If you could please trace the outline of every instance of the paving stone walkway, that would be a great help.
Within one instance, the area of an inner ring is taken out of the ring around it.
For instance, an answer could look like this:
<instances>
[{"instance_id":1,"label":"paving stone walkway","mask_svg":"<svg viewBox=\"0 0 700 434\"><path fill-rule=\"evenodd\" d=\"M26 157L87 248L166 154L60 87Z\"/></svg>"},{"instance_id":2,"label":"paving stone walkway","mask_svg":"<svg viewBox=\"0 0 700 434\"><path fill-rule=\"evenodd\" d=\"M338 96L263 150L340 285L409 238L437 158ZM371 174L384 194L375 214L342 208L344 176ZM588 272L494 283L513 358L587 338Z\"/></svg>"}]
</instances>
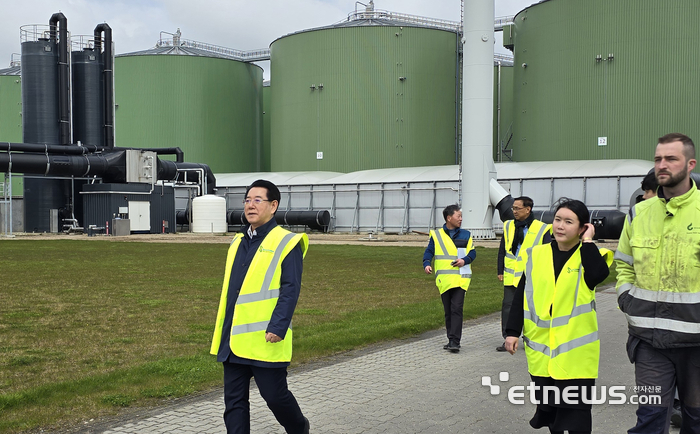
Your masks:
<instances>
[{"instance_id":1,"label":"paving stone walkway","mask_svg":"<svg viewBox=\"0 0 700 434\"><path fill-rule=\"evenodd\" d=\"M526 424L534 412L534 406L528 402L522 405L510 404L507 398L507 389L513 386L526 386L529 381L523 348L514 356L494 351L502 341L500 334L500 313L476 320L465 322L461 353L454 354L441 349L446 342L443 332L432 332L419 339L400 341L374 349L362 350L357 356L324 366L290 372L289 386L299 402L305 415L311 420L311 433L347 434L391 433L538 433ZM83 433L138 434L165 433L224 433L222 392L166 408L154 410L145 415L115 426L86 428ZM628 330L623 314L617 310L614 289L608 288L597 294L599 326L601 335L601 362L598 386L625 386L627 396L633 395L633 366L629 363L624 350ZM634 424L636 406L629 404L593 405L594 433L623 433ZM254 389L251 394L251 429L252 433L275 434L284 432ZM482 377L489 377L492 384L500 386L500 394L492 395L489 387L482 385ZM509 372L508 381L500 381L500 372Z\"/></svg>"}]
</instances>

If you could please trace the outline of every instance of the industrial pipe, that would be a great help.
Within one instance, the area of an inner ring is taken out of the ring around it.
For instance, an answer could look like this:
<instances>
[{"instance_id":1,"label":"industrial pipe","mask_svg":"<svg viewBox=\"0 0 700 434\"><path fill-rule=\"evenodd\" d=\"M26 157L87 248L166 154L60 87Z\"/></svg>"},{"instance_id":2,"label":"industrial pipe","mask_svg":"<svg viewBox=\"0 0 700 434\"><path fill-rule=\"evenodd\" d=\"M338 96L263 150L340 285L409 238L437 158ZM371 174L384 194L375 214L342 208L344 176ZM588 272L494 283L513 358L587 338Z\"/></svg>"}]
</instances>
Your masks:
<instances>
[{"instance_id":1,"label":"industrial pipe","mask_svg":"<svg viewBox=\"0 0 700 434\"><path fill-rule=\"evenodd\" d=\"M64 145L37 144L0 142L0 151L17 152L25 152L49 154L82 155L98 151L103 148L90 145Z\"/></svg>"},{"instance_id":2,"label":"industrial pipe","mask_svg":"<svg viewBox=\"0 0 700 434\"><path fill-rule=\"evenodd\" d=\"M63 145L71 144L70 103L69 86L70 76L68 60L68 41L67 18L59 12L52 15L49 22L50 36L50 41L56 42L56 23L58 23L59 30L58 41L58 94L59 116L59 143Z\"/></svg>"},{"instance_id":3,"label":"industrial pipe","mask_svg":"<svg viewBox=\"0 0 700 434\"><path fill-rule=\"evenodd\" d=\"M103 72L104 94L104 125L105 147L110 148L114 148L114 115L113 82L113 64L112 41L112 29L107 23L103 23L96 26L94 30L95 48L95 52L101 54L102 38L102 33L104 33L104 47L103 62L104 68Z\"/></svg>"},{"instance_id":4,"label":"industrial pipe","mask_svg":"<svg viewBox=\"0 0 700 434\"><path fill-rule=\"evenodd\" d=\"M489 183L489 197L491 205L498 210L500 219L504 222L513 219L512 207L514 200L510 194L498 183L496 179L491 179Z\"/></svg>"},{"instance_id":5,"label":"industrial pipe","mask_svg":"<svg viewBox=\"0 0 700 434\"><path fill-rule=\"evenodd\" d=\"M69 146L66 150L75 152L75 155L56 155L49 153L28 153L0 152L0 172L12 172L50 176L76 176L80 177L95 176L102 177L105 182L116 183L126 182L126 150L121 150L104 153L78 154L81 147ZM179 174L178 169L198 169L204 172L207 185L207 194L214 194L216 187L216 179L208 165L196 163L181 163L165 160L157 159L157 180L164 180L169 181L176 180ZM32 148L41 146L42 151L51 145L26 145ZM199 181L199 175L194 172L193 181Z\"/></svg>"},{"instance_id":6,"label":"industrial pipe","mask_svg":"<svg viewBox=\"0 0 700 434\"><path fill-rule=\"evenodd\" d=\"M301 225L307 226L311 229L324 232L328 232L330 223L330 213L326 210L316 210L298 211L291 210L287 211L277 211L275 215L275 219L278 224L290 226ZM233 225L247 225L248 223L245 217L244 211L238 210L227 212L227 223Z\"/></svg>"},{"instance_id":7,"label":"industrial pipe","mask_svg":"<svg viewBox=\"0 0 700 434\"><path fill-rule=\"evenodd\" d=\"M206 194L214 194L216 187L216 178L208 165L197 163L181 163L165 160L157 159L158 167L157 175L159 180L175 180L178 176L178 169L200 169L204 171L206 179L207 188ZM194 172L194 181L199 181L199 175Z\"/></svg>"},{"instance_id":8,"label":"industrial pipe","mask_svg":"<svg viewBox=\"0 0 700 434\"><path fill-rule=\"evenodd\" d=\"M619 239L621 234L626 216L626 214L616 210L590 210L590 222L595 226L595 234L594 239ZM552 223L554 218L555 212L554 210L533 212L532 213L536 219L548 224Z\"/></svg>"}]
</instances>

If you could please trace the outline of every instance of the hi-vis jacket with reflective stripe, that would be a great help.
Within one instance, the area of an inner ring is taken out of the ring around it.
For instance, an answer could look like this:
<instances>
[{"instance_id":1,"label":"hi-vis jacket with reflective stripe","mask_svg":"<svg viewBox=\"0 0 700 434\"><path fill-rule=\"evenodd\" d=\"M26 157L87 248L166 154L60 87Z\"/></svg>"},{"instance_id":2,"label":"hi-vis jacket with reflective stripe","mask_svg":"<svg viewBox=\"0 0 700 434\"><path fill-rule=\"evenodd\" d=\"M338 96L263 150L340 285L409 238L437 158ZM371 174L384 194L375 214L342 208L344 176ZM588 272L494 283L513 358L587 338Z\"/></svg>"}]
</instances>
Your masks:
<instances>
[{"instance_id":1,"label":"hi-vis jacket with reflective stripe","mask_svg":"<svg viewBox=\"0 0 700 434\"><path fill-rule=\"evenodd\" d=\"M616 253L618 304L627 317L630 334L636 336L657 348L672 348L692 346L700 346L700 193L694 182L689 192L669 200L662 197L649 199L635 205L625 222Z\"/></svg>"},{"instance_id":2,"label":"hi-vis jacket with reflective stripe","mask_svg":"<svg viewBox=\"0 0 700 434\"><path fill-rule=\"evenodd\" d=\"M296 245L300 242L304 257L308 248L308 238L306 234L294 234L276 225L266 236L255 254L244 280L235 305L230 341L231 351L237 356L248 359L269 362L289 362L292 356L292 329L288 329L285 338L279 343L267 343L265 339L266 330L279 297L281 268L282 261ZM225 275L210 354L216 355L219 349L225 316L229 283L233 262L244 234L236 234L228 250Z\"/></svg>"},{"instance_id":3,"label":"hi-vis jacket with reflective stripe","mask_svg":"<svg viewBox=\"0 0 700 434\"><path fill-rule=\"evenodd\" d=\"M528 248L525 274L526 278L523 302L524 308L524 323L523 332L529 372L533 375L558 379L572 379L597 378L600 352L600 346L595 308L595 292L588 288L583 275L584 270L581 264L580 245L566 263L556 280L553 267L553 256L551 244ZM613 253L606 249L600 249L601 256L605 257L608 267L613 263Z\"/></svg>"},{"instance_id":4,"label":"hi-vis jacket with reflective stripe","mask_svg":"<svg viewBox=\"0 0 700 434\"><path fill-rule=\"evenodd\" d=\"M466 291L469 286L471 278L471 274L466 274L462 275L459 268L451 265L453 261L459 259L458 254L458 250L453 241L445 232L443 228L436 230L431 230L430 233L435 245L434 265L436 280L436 284L441 294L452 288L460 287ZM466 248L468 254L473 248L472 238L470 235Z\"/></svg>"},{"instance_id":5,"label":"hi-vis jacket with reflective stripe","mask_svg":"<svg viewBox=\"0 0 700 434\"><path fill-rule=\"evenodd\" d=\"M504 225L504 241L506 252L504 263L503 284L506 286L517 286L519 282L525 267L525 260L523 256L526 250L534 246L541 244L545 234L551 229L551 225L542 222L537 220L533 220L529 227L525 236L517 257L512 252L512 247L515 231L515 224L514 220L508 220Z\"/></svg>"}]
</instances>

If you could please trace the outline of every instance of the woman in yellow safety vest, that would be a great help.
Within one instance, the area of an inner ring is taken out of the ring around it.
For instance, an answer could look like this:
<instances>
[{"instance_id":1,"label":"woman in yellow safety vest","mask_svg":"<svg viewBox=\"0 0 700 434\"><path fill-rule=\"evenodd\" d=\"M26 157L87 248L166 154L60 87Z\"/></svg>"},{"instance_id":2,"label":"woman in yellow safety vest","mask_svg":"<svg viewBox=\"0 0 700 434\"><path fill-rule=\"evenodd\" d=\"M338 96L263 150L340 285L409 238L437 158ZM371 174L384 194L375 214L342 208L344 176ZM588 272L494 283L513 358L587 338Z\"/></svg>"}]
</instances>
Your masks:
<instances>
[{"instance_id":1,"label":"woman in yellow safety vest","mask_svg":"<svg viewBox=\"0 0 700 434\"><path fill-rule=\"evenodd\" d=\"M536 246L527 250L525 273L517 288L513 306L523 306L523 309L511 309L506 329L506 348L511 355L517 351L519 337L522 331L529 372L535 387L536 412L529 424L534 428L548 427L551 433L590 433L592 429L591 410L592 391L598 374L600 351L595 303L595 287L608 277L613 254L608 249L598 249L593 240L595 229L589 222L590 213L581 201L564 199L557 207L552 227L554 240L549 244Z\"/></svg>"}]
</instances>

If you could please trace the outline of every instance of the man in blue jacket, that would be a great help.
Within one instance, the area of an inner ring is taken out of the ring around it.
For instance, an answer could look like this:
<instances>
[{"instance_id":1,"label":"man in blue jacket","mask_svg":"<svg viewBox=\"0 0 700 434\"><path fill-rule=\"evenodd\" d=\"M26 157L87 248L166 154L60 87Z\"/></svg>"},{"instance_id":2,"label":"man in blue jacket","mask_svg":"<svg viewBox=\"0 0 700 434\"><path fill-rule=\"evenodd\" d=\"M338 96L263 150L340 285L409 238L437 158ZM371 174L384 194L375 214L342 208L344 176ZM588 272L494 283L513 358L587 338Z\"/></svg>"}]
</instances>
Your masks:
<instances>
[{"instance_id":1,"label":"man in blue jacket","mask_svg":"<svg viewBox=\"0 0 700 434\"><path fill-rule=\"evenodd\" d=\"M300 292L304 255L309 244L306 234L293 234L279 227L274 218L281 196L277 187L269 181L257 180L248 188L244 202L248 225L244 234L237 234L229 248L227 265L211 351L224 366L224 419L228 433L250 434L250 411L249 398L250 378L254 377L260 393L280 424L291 434L309 434L309 421L303 415L295 398L288 389L286 377L292 354L292 335L291 322Z\"/></svg>"},{"instance_id":2,"label":"man in blue jacket","mask_svg":"<svg viewBox=\"0 0 700 434\"><path fill-rule=\"evenodd\" d=\"M424 271L428 274L434 273L431 264L434 260L436 283L440 292L444 308L446 329L448 342L443 348L455 353L459 351L462 332L464 298L471 279L471 272L460 269L473 262L476 257L476 252L473 247L470 231L461 229L462 217L462 212L459 205L449 205L442 211L446 222L440 230L430 231L431 237L423 257L423 263ZM458 248L464 248L466 255L458 257Z\"/></svg>"}]
</instances>

